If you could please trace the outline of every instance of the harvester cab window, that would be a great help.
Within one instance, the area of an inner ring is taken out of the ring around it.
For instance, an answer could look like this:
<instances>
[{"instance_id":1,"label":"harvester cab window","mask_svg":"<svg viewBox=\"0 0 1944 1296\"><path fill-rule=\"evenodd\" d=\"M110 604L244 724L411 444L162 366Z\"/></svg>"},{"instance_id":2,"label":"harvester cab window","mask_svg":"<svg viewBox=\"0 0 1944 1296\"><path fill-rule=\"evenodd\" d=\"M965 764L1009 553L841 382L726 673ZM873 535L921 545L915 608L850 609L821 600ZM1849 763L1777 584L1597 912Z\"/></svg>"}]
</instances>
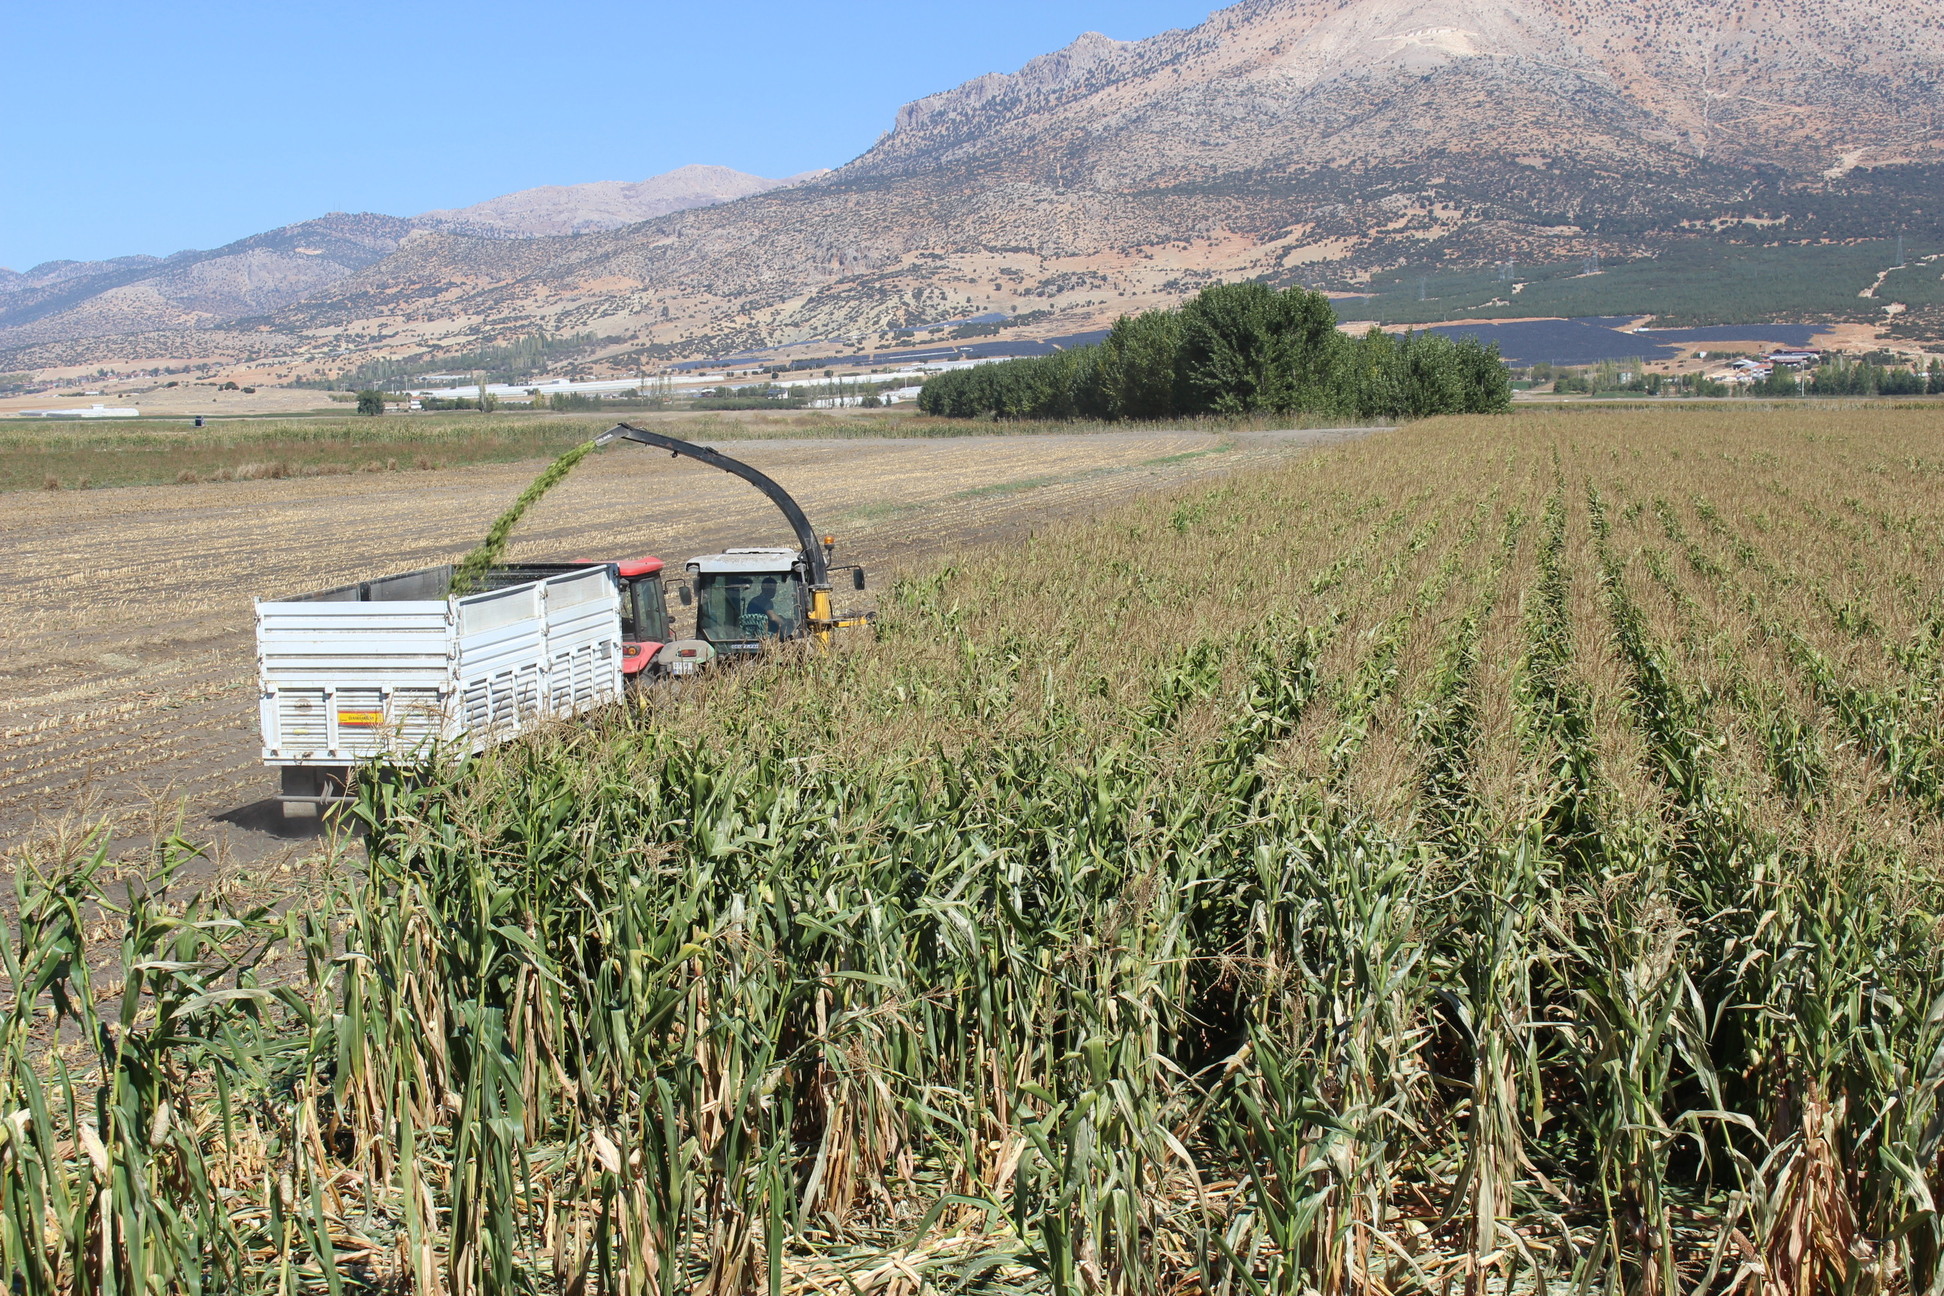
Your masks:
<instances>
[{"instance_id":1,"label":"harvester cab window","mask_svg":"<svg viewBox=\"0 0 1944 1296\"><path fill-rule=\"evenodd\" d=\"M698 578L698 635L713 642L738 641L792 635L802 623L802 584L794 573L702 573Z\"/></svg>"},{"instance_id":2,"label":"harvester cab window","mask_svg":"<svg viewBox=\"0 0 1944 1296\"><path fill-rule=\"evenodd\" d=\"M621 618L621 632L624 642L668 643L672 638L663 583L659 575L637 577L629 583L622 601Z\"/></svg>"}]
</instances>

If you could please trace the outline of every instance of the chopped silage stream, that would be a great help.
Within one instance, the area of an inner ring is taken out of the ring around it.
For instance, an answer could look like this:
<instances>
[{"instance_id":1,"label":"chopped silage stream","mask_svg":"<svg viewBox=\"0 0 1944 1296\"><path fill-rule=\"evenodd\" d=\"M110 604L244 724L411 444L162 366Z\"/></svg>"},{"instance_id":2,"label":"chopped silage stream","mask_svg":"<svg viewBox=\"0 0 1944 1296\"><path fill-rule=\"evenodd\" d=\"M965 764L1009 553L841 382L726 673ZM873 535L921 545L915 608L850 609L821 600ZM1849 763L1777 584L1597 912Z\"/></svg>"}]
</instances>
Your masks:
<instances>
[{"instance_id":1,"label":"chopped silage stream","mask_svg":"<svg viewBox=\"0 0 1944 1296\"><path fill-rule=\"evenodd\" d=\"M598 447L594 441L587 441L570 449L553 461L490 526L484 539L456 565L450 584L452 595L472 593L487 573L502 560L512 533L529 509L569 475L577 465Z\"/></svg>"},{"instance_id":2,"label":"chopped silage stream","mask_svg":"<svg viewBox=\"0 0 1944 1296\"><path fill-rule=\"evenodd\" d=\"M372 779L354 813L371 832L371 874L298 915L136 907L119 932L128 994L73 985L85 869L28 889L11 984L65 990L74 1034L72 1089L51 1084L22 1046L28 998L3 1020L6 1219L0 1254L23 1291L182 1286L229 1290L1405 1292L1937 1290L1944 1015L1940 1010L1936 689L1944 608L1916 581L1944 542L1944 508L1912 461L1933 430L1915 421L1855 439L1762 427L1588 435L1586 420L1443 421L1066 527L906 580L883 601L875 645L788 656L591 730L548 733L427 781ZM306 963L299 984L266 992L248 969L269 945Z\"/></svg>"}]
</instances>

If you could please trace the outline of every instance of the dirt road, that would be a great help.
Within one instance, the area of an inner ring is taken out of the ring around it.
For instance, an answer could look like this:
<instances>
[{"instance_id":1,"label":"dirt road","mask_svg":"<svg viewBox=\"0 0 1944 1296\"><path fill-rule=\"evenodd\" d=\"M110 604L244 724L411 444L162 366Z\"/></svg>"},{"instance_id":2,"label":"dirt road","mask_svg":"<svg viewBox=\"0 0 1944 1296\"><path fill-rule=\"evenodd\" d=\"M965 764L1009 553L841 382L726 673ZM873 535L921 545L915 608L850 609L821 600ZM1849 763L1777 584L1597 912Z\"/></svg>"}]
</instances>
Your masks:
<instances>
[{"instance_id":1,"label":"dirt road","mask_svg":"<svg viewBox=\"0 0 1944 1296\"><path fill-rule=\"evenodd\" d=\"M434 472L0 496L0 845L67 817L111 815L142 832L148 806L187 806L187 834L241 860L276 850L286 831L273 803L274 780L259 764L251 602L456 559L535 475L537 463ZM1352 433L1250 433L1227 441L1188 431L1018 437L739 442L724 447L777 478L800 499L815 525L840 537L839 561L866 563L877 587L908 563L1173 485L1263 465ZM734 544L788 542L779 517L757 493L722 473L633 447L617 447L590 460L528 515L513 547L513 559L660 554L672 562Z\"/></svg>"}]
</instances>

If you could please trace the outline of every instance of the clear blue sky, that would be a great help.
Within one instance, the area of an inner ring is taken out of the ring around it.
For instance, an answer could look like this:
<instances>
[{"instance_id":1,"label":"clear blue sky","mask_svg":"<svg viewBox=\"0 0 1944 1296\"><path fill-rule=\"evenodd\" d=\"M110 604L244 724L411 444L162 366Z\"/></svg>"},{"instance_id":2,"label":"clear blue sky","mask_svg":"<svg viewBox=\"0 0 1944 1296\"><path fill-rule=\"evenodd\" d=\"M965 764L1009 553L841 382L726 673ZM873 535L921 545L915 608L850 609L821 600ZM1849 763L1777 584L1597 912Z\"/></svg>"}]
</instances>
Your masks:
<instances>
[{"instance_id":1,"label":"clear blue sky","mask_svg":"<svg viewBox=\"0 0 1944 1296\"><path fill-rule=\"evenodd\" d=\"M1009 71L1091 29L1129 40L1200 22L1220 0L977 0L973 3L762 1L725 5L569 0L554 4L352 0L255 4L8 0L0 14L0 44L9 54L0 90L0 266L204 248L337 209L410 215L539 185L645 177L691 161L775 176L844 163L875 141L901 104L989 71Z\"/></svg>"}]
</instances>

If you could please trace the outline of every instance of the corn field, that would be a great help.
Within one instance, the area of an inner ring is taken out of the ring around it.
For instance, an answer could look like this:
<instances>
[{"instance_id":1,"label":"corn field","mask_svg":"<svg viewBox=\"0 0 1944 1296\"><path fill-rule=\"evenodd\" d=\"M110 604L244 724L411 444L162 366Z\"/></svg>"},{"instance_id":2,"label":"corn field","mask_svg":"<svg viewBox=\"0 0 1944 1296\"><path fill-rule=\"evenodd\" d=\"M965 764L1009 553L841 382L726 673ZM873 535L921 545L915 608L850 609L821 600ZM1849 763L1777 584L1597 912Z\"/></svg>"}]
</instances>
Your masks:
<instances>
[{"instance_id":1,"label":"corn field","mask_svg":"<svg viewBox=\"0 0 1944 1296\"><path fill-rule=\"evenodd\" d=\"M1439 420L957 558L886 593L874 643L794 654L431 774L369 770L351 812L369 852L273 910L177 893L188 843L161 841L145 868L117 867L97 841L23 857L0 1002L0 1249L13 1293L1113 1293L1117 1296L1944 1293L1944 977L1938 920L1944 846L1944 464L1932 415L1884 411L1865 432L1755 410L1640 424L1626 415Z\"/></svg>"}]
</instances>

